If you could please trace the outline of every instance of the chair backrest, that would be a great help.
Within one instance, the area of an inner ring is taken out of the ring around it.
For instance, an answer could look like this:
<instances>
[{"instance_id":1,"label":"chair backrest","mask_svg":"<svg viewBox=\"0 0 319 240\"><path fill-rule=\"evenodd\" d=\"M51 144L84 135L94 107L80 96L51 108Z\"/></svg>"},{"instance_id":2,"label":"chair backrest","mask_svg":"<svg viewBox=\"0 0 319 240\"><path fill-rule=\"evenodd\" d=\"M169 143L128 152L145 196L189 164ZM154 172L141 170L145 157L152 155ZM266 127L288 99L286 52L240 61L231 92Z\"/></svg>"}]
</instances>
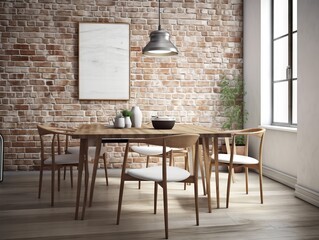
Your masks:
<instances>
[{"instance_id":1,"label":"chair backrest","mask_svg":"<svg viewBox=\"0 0 319 240\"><path fill-rule=\"evenodd\" d=\"M193 168L195 172L197 172L198 154L198 145L199 135L197 134L181 134L177 135L173 135L162 137L151 138L141 139L129 139L127 144L126 155L128 150L130 142L131 143L143 143L151 145L163 146L163 155L162 153L163 159L162 164L165 168L166 164L166 147L175 148L190 148L194 147L195 149L195 158L193 162ZM126 162L122 163L126 165ZM125 159L128 157L124 158Z\"/></svg>"},{"instance_id":2,"label":"chair backrest","mask_svg":"<svg viewBox=\"0 0 319 240\"><path fill-rule=\"evenodd\" d=\"M228 148L228 152L230 148L232 152L233 151L234 154L236 154L236 138L241 136L244 137L245 151L245 155L248 155L249 143L249 139L254 138L255 138L259 141L258 158L258 159L261 163L262 159L263 139L264 139L265 129L263 128L248 128L246 129L238 130L233 132L232 139L232 146Z\"/></svg>"},{"instance_id":3,"label":"chair backrest","mask_svg":"<svg viewBox=\"0 0 319 240\"><path fill-rule=\"evenodd\" d=\"M198 141L199 137L199 135L197 134L181 134L177 135L174 135L163 137L152 138L140 140L137 141L142 142L147 144L162 146L173 148L185 148L194 146L197 141ZM132 141L136 142L133 140L132 140Z\"/></svg>"},{"instance_id":4,"label":"chair backrest","mask_svg":"<svg viewBox=\"0 0 319 240\"><path fill-rule=\"evenodd\" d=\"M53 163L54 162L55 156L56 154L61 155L63 150L61 145L62 139L61 141L61 136L65 136L65 152L67 151L68 143L68 137L72 129L62 128L45 125L38 125L37 127L40 138L41 150L41 159L42 163L46 158L45 153L45 148L49 146L49 145L44 144L49 141L50 141L50 154L52 158ZM46 135L50 137L50 139L45 139Z\"/></svg>"}]
</instances>

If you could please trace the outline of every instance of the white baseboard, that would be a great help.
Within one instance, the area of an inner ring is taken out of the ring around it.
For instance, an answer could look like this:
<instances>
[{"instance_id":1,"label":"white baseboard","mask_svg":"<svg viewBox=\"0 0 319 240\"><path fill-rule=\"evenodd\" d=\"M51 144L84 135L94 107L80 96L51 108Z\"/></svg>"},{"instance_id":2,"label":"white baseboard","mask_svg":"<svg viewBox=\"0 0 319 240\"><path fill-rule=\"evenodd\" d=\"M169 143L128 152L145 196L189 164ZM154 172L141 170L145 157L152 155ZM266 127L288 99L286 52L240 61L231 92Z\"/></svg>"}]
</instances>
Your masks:
<instances>
[{"instance_id":1,"label":"white baseboard","mask_svg":"<svg viewBox=\"0 0 319 240\"><path fill-rule=\"evenodd\" d=\"M319 193L311 190L305 187L301 186L297 184L297 178L286 174L277 170L273 169L269 167L263 166L263 175L267 177L283 184L294 189L295 189L295 196L315 206L319 207Z\"/></svg>"},{"instance_id":2,"label":"white baseboard","mask_svg":"<svg viewBox=\"0 0 319 240\"><path fill-rule=\"evenodd\" d=\"M279 182L285 185L294 189L297 182L297 178L279 171L271 168L269 167L263 166L263 175L269 178Z\"/></svg>"},{"instance_id":3,"label":"white baseboard","mask_svg":"<svg viewBox=\"0 0 319 240\"><path fill-rule=\"evenodd\" d=\"M295 196L318 207L319 207L319 193L317 192L315 192L309 189L304 187L297 184L295 186Z\"/></svg>"}]
</instances>

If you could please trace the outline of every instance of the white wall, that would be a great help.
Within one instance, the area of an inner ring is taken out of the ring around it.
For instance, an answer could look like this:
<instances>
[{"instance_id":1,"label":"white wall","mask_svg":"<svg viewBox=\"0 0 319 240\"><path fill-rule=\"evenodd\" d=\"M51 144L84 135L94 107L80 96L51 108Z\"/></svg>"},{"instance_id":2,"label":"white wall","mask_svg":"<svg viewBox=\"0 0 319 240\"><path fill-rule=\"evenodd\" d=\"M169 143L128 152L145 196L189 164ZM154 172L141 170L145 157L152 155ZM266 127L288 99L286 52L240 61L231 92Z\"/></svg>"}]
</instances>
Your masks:
<instances>
[{"instance_id":1,"label":"white wall","mask_svg":"<svg viewBox=\"0 0 319 240\"><path fill-rule=\"evenodd\" d=\"M271 29L270 20L270 0L244 0L244 75L245 85L247 93L245 98L246 108L249 113L248 120L245 127L264 126L269 126L271 122L271 59L271 46L270 35ZM297 164L298 160L297 153L297 149L296 132L282 131L282 129L267 127L265 139L263 160L264 168L264 174L282 182L292 187L295 185L297 176Z\"/></svg>"},{"instance_id":2,"label":"white wall","mask_svg":"<svg viewBox=\"0 0 319 240\"><path fill-rule=\"evenodd\" d=\"M298 16L302 15L307 16L298 20L298 34L304 34L304 42L298 36L298 130L294 131L289 129L275 128L268 125L271 123L271 101L269 97L271 93L270 48L269 34L270 28L270 0L244 0L244 77L247 94L245 98L246 104L246 108L249 113L248 120L245 127L252 127L260 125L267 127L264 149L264 174L291 187L295 187L296 182L296 196L300 197L314 204L319 206L319 160L314 156L319 156L319 140L315 140L313 136L315 123L319 123L319 108L315 98L319 90L319 79L315 79L316 68L319 69L318 59L319 55L318 51L319 37L319 33L313 34L315 22L317 18L317 30L319 21L318 7L319 1L313 0L304 0L299 2ZM304 149L304 143L309 142L309 138L312 139L311 145ZM311 53L303 54L299 53L305 50L306 47ZM309 7L312 11L305 9ZM314 52L312 48L317 48ZM310 110L313 114L308 114ZM312 20L314 23L309 25Z\"/></svg>"},{"instance_id":3,"label":"white wall","mask_svg":"<svg viewBox=\"0 0 319 240\"><path fill-rule=\"evenodd\" d=\"M315 0L307 0L305 1L298 1L298 137L297 137L299 156L300 160L298 166L296 191L298 197L303 197L303 190L308 189L313 191L312 194L319 193L319 108L319 36L319 1Z\"/></svg>"}]
</instances>

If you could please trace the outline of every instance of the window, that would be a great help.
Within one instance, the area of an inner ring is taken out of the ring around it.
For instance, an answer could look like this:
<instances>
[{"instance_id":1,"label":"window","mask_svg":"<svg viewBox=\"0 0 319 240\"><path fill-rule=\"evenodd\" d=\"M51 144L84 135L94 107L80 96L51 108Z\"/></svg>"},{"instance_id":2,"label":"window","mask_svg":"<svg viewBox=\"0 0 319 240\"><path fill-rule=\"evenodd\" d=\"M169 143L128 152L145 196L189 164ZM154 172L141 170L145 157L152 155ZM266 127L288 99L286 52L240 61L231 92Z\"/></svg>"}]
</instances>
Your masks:
<instances>
[{"instance_id":1,"label":"window","mask_svg":"<svg viewBox=\"0 0 319 240\"><path fill-rule=\"evenodd\" d=\"M297 127L297 0L272 0L272 121L273 125L292 126Z\"/></svg>"}]
</instances>

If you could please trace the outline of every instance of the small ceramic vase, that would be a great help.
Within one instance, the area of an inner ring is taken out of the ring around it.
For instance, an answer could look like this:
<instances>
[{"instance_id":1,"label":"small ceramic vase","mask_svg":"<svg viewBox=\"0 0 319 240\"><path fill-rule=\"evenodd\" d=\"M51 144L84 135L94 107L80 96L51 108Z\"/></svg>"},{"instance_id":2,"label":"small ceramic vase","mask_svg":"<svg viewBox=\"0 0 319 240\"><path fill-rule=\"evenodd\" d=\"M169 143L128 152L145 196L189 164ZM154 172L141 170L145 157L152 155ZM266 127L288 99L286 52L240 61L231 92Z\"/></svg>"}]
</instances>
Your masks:
<instances>
[{"instance_id":1,"label":"small ceramic vase","mask_svg":"<svg viewBox=\"0 0 319 240\"><path fill-rule=\"evenodd\" d=\"M131 119L128 115L126 118L125 116L125 128L131 128L132 124Z\"/></svg>"},{"instance_id":2,"label":"small ceramic vase","mask_svg":"<svg viewBox=\"0 0 319 240\"><path fill-rule=\"evenodd\" d=\"M137 106L133 106L131 110L132 114L132 118L131 116L132 122L132 126L136 128L141 128L142 124L142 113L139 107Z\"/></svg>"},{"instance_id":3,"label":"small ceramic vase","mask_svg":"<svg viewBox=\"0 0 319 240\"><path fill-rule=\"evenodd\" d=\"M125 121L124 117L119 117L115 119L115 125L114 123L115 128L124 128L125 126Z\"/></svg>"}]
</instances>

